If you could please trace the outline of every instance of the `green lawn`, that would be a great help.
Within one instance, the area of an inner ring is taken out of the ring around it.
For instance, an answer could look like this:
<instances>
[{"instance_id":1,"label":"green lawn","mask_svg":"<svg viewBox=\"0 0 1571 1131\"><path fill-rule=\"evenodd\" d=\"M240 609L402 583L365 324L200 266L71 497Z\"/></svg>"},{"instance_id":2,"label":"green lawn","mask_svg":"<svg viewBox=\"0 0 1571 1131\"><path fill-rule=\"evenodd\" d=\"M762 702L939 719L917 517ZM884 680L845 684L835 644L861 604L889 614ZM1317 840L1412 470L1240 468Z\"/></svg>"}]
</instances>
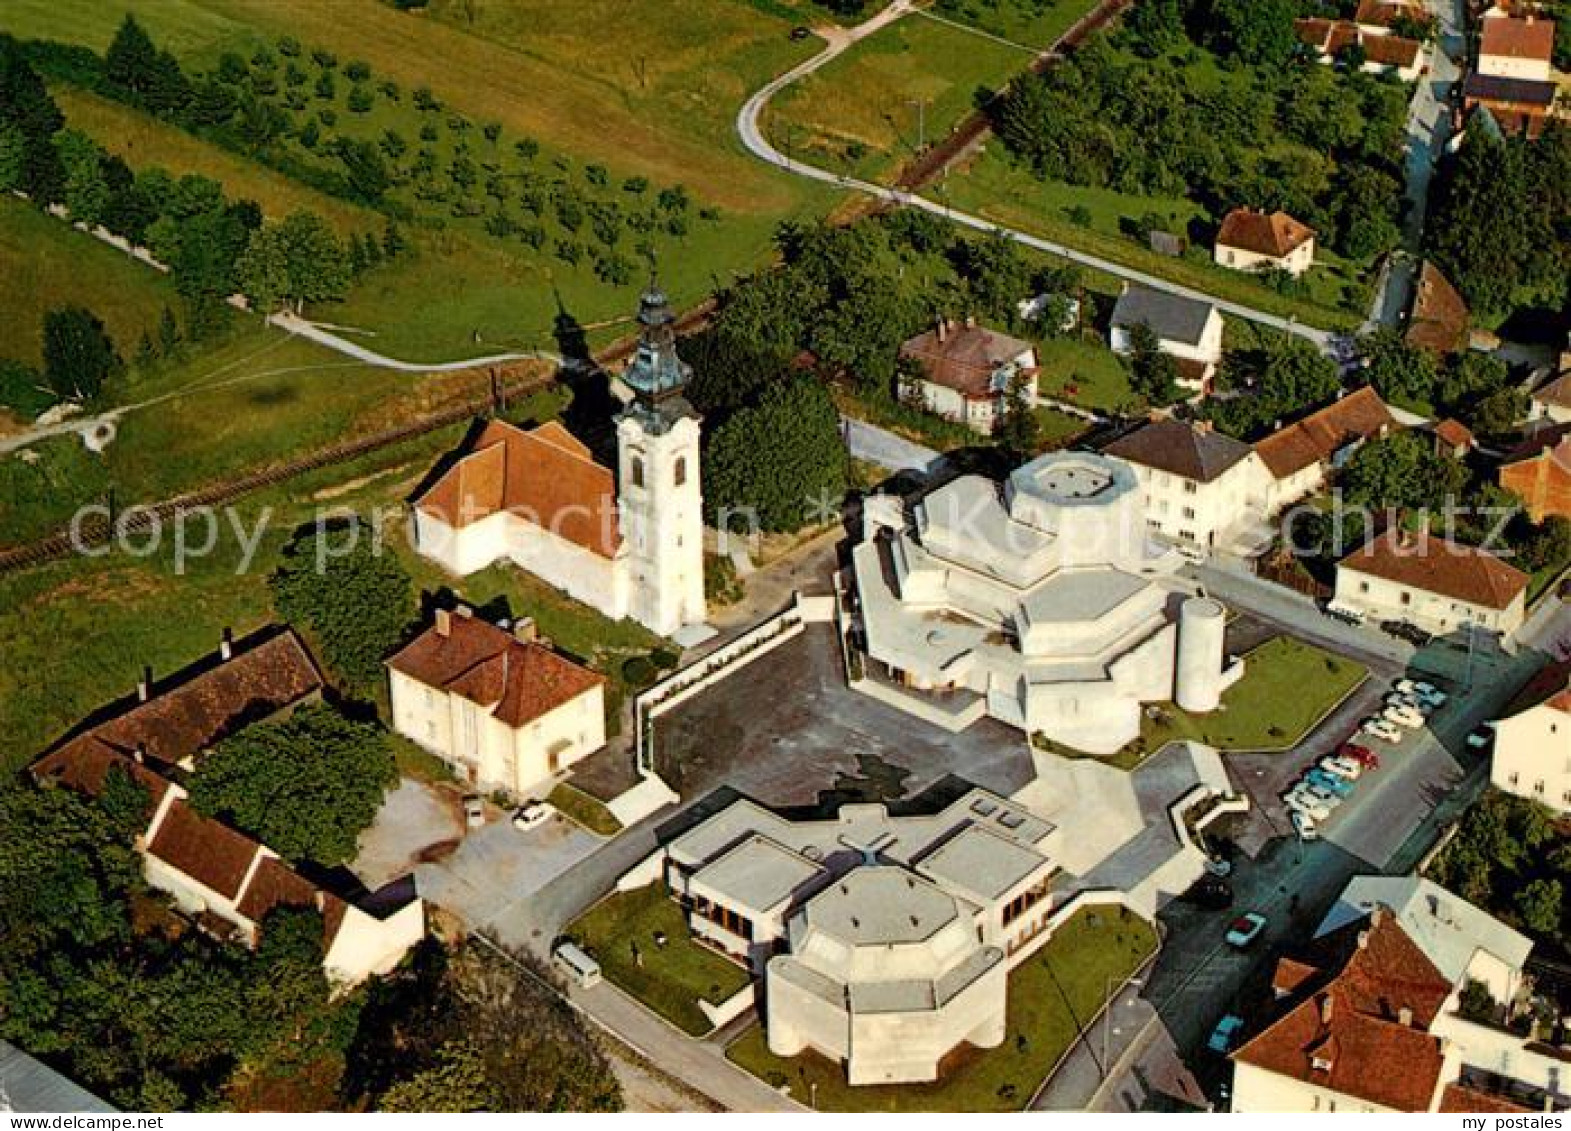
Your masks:
<instances>
[{"instance_id":1,"label":"green lawn","mask_svg":"<svg viewBox=\"0 0 1571 1131\"><path fill-rule=\"evenodd\" d=\"M866 39L777 96L766 110L764 126L778 148L827 167L871 179L888 178L919 151L919 117L914 102L925 102L925 139L929 143L944 136L975 108L978 89L996 90L1029 64L1032 56L1021 50L937 21L910 16Z\"/></svg>"},{"instance_id":2,"label":"green lawn","mask_svg":"<svg viewBox=\"0 0 1571 1131\"><path fill-rule=\"evenodd\" d=\"M1041 396L1067 401L1092 410L1115 412L1127 409L1137 400L1129 384L1127 371L1121 359L1108 348L1099 342L1070 337L1045 339L1037 343L1039 366L1038 389Z\"/></svg>"},{"instance_id":3,"label":"green lawn","mask_svg":"<svg viewBox=\"0 0 1571 1131\"><path fill-rule=\"evenodd\" d=\"M930 9L934 14L966 23L993 34L1040 49L1052 44L1075 22L1094 6L1093 0L937 0Z\"/></svg>"},{"instance_id":4,"label":"green lawn","mask_svg":"<svg viewBox=\"0 0 1571 1131\"><path fill-rule=\"evenodd\" d=\"M134 353L144 330L154 334L163 308L182 309L179 295L166 277L108 245L6 194L0 194L0 307L0 355L37 367L42 358L42 318L47 310L70 304L87 306L103 320L121 355L129 359Z\"/></svg>"},{"instance_id":5,"label":"green lawn","mask_svg":"<svg viewBox=\"0 0 1571 1131\"><path fill-rule=\"evenodd\" d=\"M688 1034L699 1037L712 1028L697 1002L700 998L717 1005L743 989L751 979L745 969L692 940L683 912L662 882L626 893L612 893L568 927L565 933L586 949L600 964L607 978ZM666 936L664 946L655 941L657 933Z\"/></svg>"},{"instance_id":6,"label":"green lawn","mask_svg":"<svg viewBox=\"0 0 1571 1131\"><path fill-rule=\"evenodd\" d=\"M1075 439L1090 427L1090 423L1079 417L1048 407L1041 407L1035 410L1040 430L1040 437L1043 450L1055 450L1070 446Z\"/></svg>"},{"instance_id":7,"label":"green lawn","mask_svg":"<svg viewBox=\"0 0 1571 1131\"><path fill-rule=\"evenodd\" d=\"M570 819L595 834L606 837L614 836L623 826L602 802L565 783L560 783L553 789L546 800Z\"/></svg>"},{"instance_id":8,"label":"green lawn","mask_svg":"<svg viewBox=\"0 0 1571 1131\"><path fill-rule=\"evenodd\" d=\"M1138 745L1153 753L1170 740L1192 739L1226 750L1279 750L1291 748L1303 739L1315 723L1353 691L1368 674L1363 665L1288 637L1275 637L1244 657L1246 674L1223 695L1221 710L1207 715L1190 715L1169 704L1163 707L1165 722L1147 722Z\"/></svg>"},{"instance_id":9,"label":"green lawn","mask_svg":"<svg viewBox=\"0 0 1571 1131\"><path fill-rule=\"evenodd\" d=\"M843 1068L812 1052L788 1059L771 1055L762 1029L755 1024L727 1049L728 1057L774 1087L789 1086L792 1097L805 1104L815 1095L818 1109L829 1111L929 1111L984 1112L1021 1110L1080 1033L1090 1026L1103 1006L1108 978L1121 985L1156 951L1157 939L1153 926L1121 907L1082 910L1064 923L1040 951L1009 975L1006 1040L995 1050L970 1050L960 1055L940 1082L924 1085L851 1087L846 1082Z\"/></svg>"},{"instance_id":10,"label":"green lawn","mask_svg":"<svg viewBox=\"0 0 1571 1131\"><path fill-rule=\"evenodd\" d=\"M1210 261L1210 248L1192 249L1186 256L1175 258L1159 254L1120 232L1119 218L1137 220L1151 212L1167 218L1171 230L1183 232L1188 219L1199 211L1196 205L1181 198L1151 198L1040 179L1014 164L1000 142L992 141L977 159L947 177L945 197L953 206L1030 233L1282 317L1294 317L1324 329L1356 326L1361 316L1341 304L1350 297L1366 303L1362 285L1352 278L1353 268L1328 252L1317 251L1319 265L1306 277L1311 291L1307 298L1289 298L1248 274L1219 267ZM1089 226L1070 220L1068 209L1082 207L1090 214Z\"/></svg>"}]
</instances>

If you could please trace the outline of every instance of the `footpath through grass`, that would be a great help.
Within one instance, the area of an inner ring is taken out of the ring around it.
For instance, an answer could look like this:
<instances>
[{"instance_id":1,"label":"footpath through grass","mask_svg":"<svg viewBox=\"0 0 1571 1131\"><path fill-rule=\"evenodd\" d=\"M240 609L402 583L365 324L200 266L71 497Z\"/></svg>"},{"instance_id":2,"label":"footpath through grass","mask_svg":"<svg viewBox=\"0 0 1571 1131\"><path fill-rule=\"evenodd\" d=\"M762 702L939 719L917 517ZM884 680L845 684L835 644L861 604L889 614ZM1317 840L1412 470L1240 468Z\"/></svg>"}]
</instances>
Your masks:
<instances>
[{"instance_id":1,"label":"footpath through grass","mask_svg":"<svg viewBox=\"0 0 1571 1131\"><path fill-rule=\"evenodd\" d=\"M1120 985L1154 953L1158 943L1152 926L1123 907L1087 909L1069 918L1042 948L1009 975L1006 1036L1000 1047L989 1050L970 1049L952 1056L942 1079L934 1084L850 1087L842 1066L811 1052L788 1059L771 1054L762 1027L752 1026L726 1050L729 1058L773 1087L789 1087L792 1096L805 1104L814 1095L820 1111L929 1111L984 1112L1021 1110L1079 1035L1092 1024L1103 1005L1108 979Z\"/></svg>"},{"instance_id":2,"label":"footpath through grass","mask_svg":"<svg viewBox=\"0 0 1571 1131\"><path fill-rule=\"evenodd\" d=\"M606 977L688 1034L698 1037L713 1028L697 1003L700 998L717 1005L743 989L750 981L748 973L739 965L698 944L691 937L684 914L662 882L629 892L611 894L570 926L565 933L587 950L600 964Z\"/></svg>"}]
</instances>

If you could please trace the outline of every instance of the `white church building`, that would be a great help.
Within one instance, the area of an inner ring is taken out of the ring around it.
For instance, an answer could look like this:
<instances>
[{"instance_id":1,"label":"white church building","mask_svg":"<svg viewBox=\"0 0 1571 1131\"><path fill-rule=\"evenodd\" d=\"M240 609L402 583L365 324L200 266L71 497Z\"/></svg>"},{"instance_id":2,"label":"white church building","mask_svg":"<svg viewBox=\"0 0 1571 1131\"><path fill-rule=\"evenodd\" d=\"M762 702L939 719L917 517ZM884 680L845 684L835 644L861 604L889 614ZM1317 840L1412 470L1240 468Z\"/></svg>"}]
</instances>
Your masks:
<instances>
[{"instance_id":1,"label":"white church building","mask_svg":"<svg viewBox=\"0 0 1571 1131\"><path fill-rule=\"evenodd\" d=\"M1139 736L1144 703L1172 701L1186 711L1202 713L1217 709L1222 692L1242 675L1242 663L1224 664L1225 610L1211 598L1193 596L1171 579L1179 558L1148 538L1137 476L1127 464L1093 453L1049 453L1015 470L1003 486L976 474L959 477L909 507L893 496L875 496L865 504L863 540L852 551L857 606L872 678L894 684L920 702L982 701L987 715L1089 753L1111 754Z\"/></svg>"},{"instance_id":2,"label":"white church building","mask_svg":"<svg viewBox=\"0 0 1571 1131\"><path fill-rule=\"evenodd\" d=\"M634 396L617 420L618 472L596 463L589 449L555 421L526 431L501 419L490 422L470 448L413 503L416 550L462 577L502 560L511 562L613 619L631 618L662 635L672 636L705 620L699 418L681 394L692 373L675 351L674 318L664 295L653 286L643 297L638 317L641 329L638 351L620 378Z\"/></svg>"}]
</instances>

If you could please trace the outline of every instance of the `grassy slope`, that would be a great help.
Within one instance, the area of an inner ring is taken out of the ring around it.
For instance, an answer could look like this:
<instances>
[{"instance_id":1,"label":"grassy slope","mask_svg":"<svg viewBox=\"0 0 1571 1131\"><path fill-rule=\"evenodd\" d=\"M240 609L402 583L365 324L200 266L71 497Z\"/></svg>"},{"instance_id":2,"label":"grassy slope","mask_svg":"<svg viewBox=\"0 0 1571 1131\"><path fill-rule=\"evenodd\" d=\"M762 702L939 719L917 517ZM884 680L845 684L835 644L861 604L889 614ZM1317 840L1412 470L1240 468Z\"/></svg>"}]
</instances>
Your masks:
<instances>
[{"instance_id":1,"label":"grassy slope","mask_svg":"<svg viewBox=\"0 0 1571 1131\"><path fill-rule=\"evenodd\" d=\"M180 297L166 278L109 246L7 195L0 194L0 323L0 355L37 366L41 359L41 321L46 310L68 304L86 305L100 316L123 356L132 356L144 329L154 333L163 306L180 309Z\"/></svg>"},{"instance_id":2,"label":"grassy slope","mask_svg":"<svg viewBox=\"0 0 1571 1131\"><path fill-rule=\"evenodd\" d=\"M1151 925L1121 908L1079 912L1063 924L1041 950L1009 975L1006 1038L997 1049L962 1053L939 1082L925 1085L849 1087L842 1068L811 1052L788 1060L770 1054L761 1028L755 1025L727 1049L729 1058L773 1085L790 1085L792 1096L804 1103L815 1090L818 1109L833 1111L1020 1111L1078 1034L1102 1008L1108 977L1119 983L1134 973L1156 947L1156 935Z\"/></svg>"},{"instance_id":3,"label":"grassy slope","mask_svg":"<svg viewBox=\"0 0 1571 1131\"><path fill-rule=\"evenodd\" d=\"M310 188L289 178L124 105L62 84L55 84L51 91L66 117L68 126L87 134L110 151L122 157L135 170L158 165L177 175L198 173L220 182L229 197L255 200L266 217L275 219L298 209L312 210L331 222L340 233L381 232L385 220L377 213Z\"/></svg>"},{"instance_id":4,"label":"grassy slope","mask_svg":"<svg viewBox=\"0 0 1571 1131\"><path fill-rule=\"evenodd\" d=\"M774 143L813 161L863 177L886 177L915 155L918 139L916 100L926 101L926 138L941 138L973 109L977 88L996 89L1029 63L1030 56L1020 50L945 24L910 16L862 42L784 92L767 109L765 127ZM866 157L852 161L845 150L856 142L867 148Z\"/></svg>"}]
</instances>

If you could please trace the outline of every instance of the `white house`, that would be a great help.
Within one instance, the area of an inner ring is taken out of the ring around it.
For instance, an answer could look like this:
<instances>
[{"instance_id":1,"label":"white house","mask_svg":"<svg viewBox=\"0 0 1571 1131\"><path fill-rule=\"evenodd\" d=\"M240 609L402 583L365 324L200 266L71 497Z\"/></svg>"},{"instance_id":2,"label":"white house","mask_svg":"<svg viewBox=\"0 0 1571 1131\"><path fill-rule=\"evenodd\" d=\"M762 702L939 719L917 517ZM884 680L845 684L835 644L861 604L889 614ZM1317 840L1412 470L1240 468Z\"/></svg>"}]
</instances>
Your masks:
<instances>
[{"instance_id":1,"label":"white house","mask_svg":"<svg viewBox=\"0 0 1571 1131\"><path fill-rule=\"evenodd\" d=\"M1491 781L1497 788L1544 804L1563 814L1571 813L1571 663L1561 663L1548 665L1516 698L1495 723L1491 773Z\"/></svg>"},{"instance_id":2,"label":"white house","mask_svg":"<svg viewBox=\"0 0 1571 1131\"><path fill-rule=\"evenodd\" d=\"M147 824L135 840L149 886L166 893L203 928L255 946L268 913L282 906L313 909L321 913L324 927L324 969L337 982L351 984L392 969L424 935L424 910L409 878L368 897L345 898L300 875L264 845L191 807L177 777L214 743L245 726L292 709L318 696L324 684L300 638L286 631L239 650L225 638L217 665L201 668L156 692L144 679L136 704L72 736L33 765L35 779L97 796L113 774L120 774L143 787L148 799Z\"/></svg>"},{"instance_id":3,"label":"white house","mask_svg":"<svg viewBox=\"0 0 1571 1131\"><path fill-rule=\"evenodd\" d=\"M852 1085L932 1081L946 1056L962 1044L995 1047L1005 1036L1007 973L1048 939L1054 828L1019 805L982 789L973 789L937 813L894 816L882 805L845 805L833 819L792 821L740 798L668 844L663 861L667 885L686 909L693 934L742 961L764 984L764 1020L770 1048L779 1056L794 1056L809 1048L843 1065Z\"/></svg>"},{"instance_id":4,"label":"white house","mask_svg":"<svg viewBox=\"0 0 1571 1131\"><path fill-rule=\"evenodd\" d=\"M1391 34L1389 27L1372 27L1348 20L1307 17L1294 20L1295 30L1300 41L1315 52L1323 65L1346 63L1350 50L1363 53L1359 69L1364 73L1379 75L1393 73L1403 82L1417 81L1429 64L1424 42Z\"/></svg>"},{"instance_id":5,"label":"white house","mask_svg":"<svg viewBox=\"0 0 1571 1131\"><path fill-rule=\"evenodd\" d=\"M899 687L900 697L988 714L1015 727L1094 753L1113 753L1139 735L1143 703L1175 700L1187 710L1211 711L1243 667L1223 664L1224 609L1209 598L1182 601L1160 580L1179 565L1178 556L1150 540L1135 472L1125 463L1091 453L1054 453L1021 466L1003 486L975 474L959 477L909 507L891 496L875 496L866 503L863 540L851 552L860 620L873 679Z\"/></svg>"},{"instance_id":6,"label":"white house","mask_svg":"<svg viewBox=\"0 0 1571 1131\"><path fill-rule=\"evenodd\" d=\"M441 757L468 785L526 796L605 743L605 678L559 655L536 639L532 622L524 620L512 633L474 617L466 607L454 611L438 610L433 624L388 661L393 728Z\"/></svg>"},{"instance_id":7,"label":"white house","mask_svg":"<svg viewBox=\"0 0 1571 1131\"><path fill-rule=\"evenodd\" d=\"M705 617L698 419L681 394L692 373L675 351L674 318L663 294L653 289L643 296L639 316L641 335L637 352L621 379L634 393L634 401L617 419L619 474L595 462L588 448L555 422L527 431L500 420L490 422L475 443L413 503L416 549L461 577L506 559L614 619L630 617L658 633L696 632Z\"/></svg>"},{"instance_id":8,"label":"white house","mask_svg":"<svg viewBox=\"0 0 1571 1131\"><path fill-rule=\"evenodd\" d=\"M1387 406L1370 385L1357 390L1257 441L1254 447L1272 480L1268 488L1266 513L1274 514L1295 502L1322 489L1331 473L1345 465L1365 442L1381 437L1397 425Z\"/></svg>"},{"instance_id":9,"label":"white house","mask_svg":"<svg viewBox=\"0 0 1571 1131\"><path fill-rule=\"evenodd\" d=\"M1174 357L1179 362L1181 386L1192 391L1206 391L1222 356L1224 321L1218 308L1212 304L1141 286L1126 284L1115 305L1110 326L1110 345L1114 352L1125 355L1132 351L1131 330L1138 325L1145 325L1155 336L1159 350Z\"/></svg>"},{"instance_id":10,"label":"white house","mask_svg":"<svg viewBox=\"0 0 1571 1131\"><path fill-rule=\"evenodd\" d=\"M1314 263L1316 234L1314 230L1281 210L1269 214L1240 207L1229 212L1224 219L1215 242L1214 261L1221 266L1248 271L1280 270L1295 277L1302 276Z\"/></svg>"},{"instance_id":11,"label":"white house","mask_svg":"<svg viewBox=\"0 0 1571 1131\"><path fill-rule=\"evenodd\" d=\"M920 376L912 377L902 394L914 394L928 411L988 435L1013 394L1021 396L1027 404L1034 404L1037 391L1037 357L1033 346L1022 340L976 324L971 318L960 324L944 318L935 327L904 342L900 349L900 358L910 363Z\"/></svg>"},{"instance_id":12,"label":"white house","mask_svg":"<svg viewBox=\"0 0 1571 1131\"><path fill-rule=\"evenodd\" d=\"M1555 35L1555 20L1530 14L1519 17L1509 15L1497 8L1481 24L1476 71L1480 75L1542 83L1554 81L1552 61Z\"/></svg>"},{"instance_id":13,"label":"white house","mask_svg":"<svg viewBox=\"0 0 1571 1131\"><path fill-rule=\"evenodd\" d=\"M1377 620L1403 620L1434 634L1446 634L1470 625L1505 637L1523 623L1528 576L1488 552L1424 533L1410 538L1395 528L1352 552L1337 565L1334 603Z\"/></svg>"},{"instance_id":14,"label":"white house","mask_svg":"<svg viewBox=\"0 0 1571 1131\"><path fill-rule=\"evenodd\" d=\"M1124 436L1104 449L1104 454L1127 464L1136 472L1148 529L1189 552L1205 554L1217 550L1247 554L1269 542L1271 533L1265 521L1271 476L1251 446L1213 430L1209 423L1160 418Z\"/></svg>"}]
</instances>

